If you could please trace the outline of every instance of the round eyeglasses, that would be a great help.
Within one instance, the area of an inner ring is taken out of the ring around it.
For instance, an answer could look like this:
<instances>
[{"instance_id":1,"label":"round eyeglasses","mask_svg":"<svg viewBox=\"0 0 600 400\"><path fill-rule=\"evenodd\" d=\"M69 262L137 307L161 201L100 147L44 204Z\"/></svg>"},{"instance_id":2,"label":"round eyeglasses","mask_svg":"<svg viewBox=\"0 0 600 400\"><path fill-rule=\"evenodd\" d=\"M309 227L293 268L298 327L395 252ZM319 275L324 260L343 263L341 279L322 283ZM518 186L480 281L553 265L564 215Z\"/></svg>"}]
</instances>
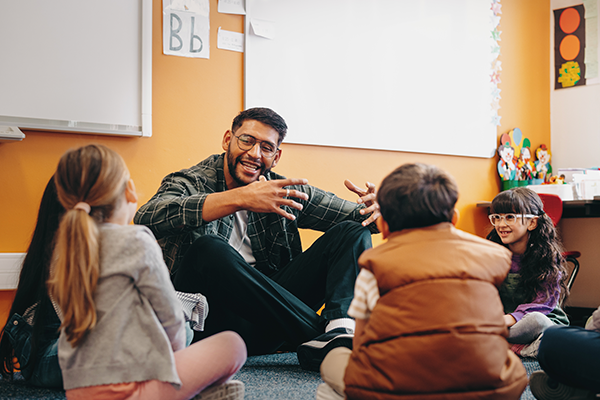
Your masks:
<instances>
[{"instance_id":1,"label":"round eyeglasses","mask_svg":"<svg viewBox=\"0 0 600 400\"><path fill-rule=\"evenodd\" d=\"M278 149L274 144L268 141L261 141L250 135L244 134L237 136L234 134L237 140L237 145L240 150L245 151L249 151L257 144L259 145L261 153L264 157L271 158L274 156Z\"/></svg>"},{"instance_id":2,"label":"round eyeglasses","mask_svg":"<svg viewBox=\"0 0 600 400\"><path fill-rule=\"evenodd\" d=\"M488 216L490 221L493 226L496 226L500 224L503 219L507 225L511 225L515 224L518 218L535 218L535 215L527 214L520 214L508 213L506 214L492 214Z\"/></svg>"}]
</instances>

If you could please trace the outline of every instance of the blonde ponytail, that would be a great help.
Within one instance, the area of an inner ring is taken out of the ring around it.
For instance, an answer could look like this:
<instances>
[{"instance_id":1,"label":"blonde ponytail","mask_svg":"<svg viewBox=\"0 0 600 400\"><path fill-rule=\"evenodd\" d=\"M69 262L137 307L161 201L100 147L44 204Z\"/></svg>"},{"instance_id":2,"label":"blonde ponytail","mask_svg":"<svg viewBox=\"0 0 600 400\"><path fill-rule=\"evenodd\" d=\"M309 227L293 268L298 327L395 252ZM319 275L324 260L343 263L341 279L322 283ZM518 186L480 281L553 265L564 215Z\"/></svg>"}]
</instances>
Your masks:
<instances>
[{"instance_id":1,"label":"blonde ponytail","mask_svg":"<svg viewBox=\"0 0 600 400\"><path fill-rule=\"evenodd\" d=\"M63 329L67 339L73 347L78 346L89 331L95 327L97 318L94 295L100 271L100 239L98 223L102 223L111 216L116 202L123 193L129 177L129 173L122 158L115 152L102 145L89 145L78 149L68 151L61 159L54 177L59 200L66 210L58 228L54 252L54 260L48 285L49 292L60 308L62 315L61 329Z\"/></svg>"},{"instance_id":2,"label":"blonde ponytail","mask_svg":"<svg viewBox=\"0 0 600 400\"><path fill-rule=\"evenodd\" d=\"M65 329L67 340L75 347L79 344L87 332L96 326L96 310L93 298L99 274L99 236L97 224L88 214L81 210L73 209L66 212L60 224L55 245L55 260L52 276L49 282L50 294L60 307L62 314L62 321L61 328Z\"/></svg>"}]
</instances>

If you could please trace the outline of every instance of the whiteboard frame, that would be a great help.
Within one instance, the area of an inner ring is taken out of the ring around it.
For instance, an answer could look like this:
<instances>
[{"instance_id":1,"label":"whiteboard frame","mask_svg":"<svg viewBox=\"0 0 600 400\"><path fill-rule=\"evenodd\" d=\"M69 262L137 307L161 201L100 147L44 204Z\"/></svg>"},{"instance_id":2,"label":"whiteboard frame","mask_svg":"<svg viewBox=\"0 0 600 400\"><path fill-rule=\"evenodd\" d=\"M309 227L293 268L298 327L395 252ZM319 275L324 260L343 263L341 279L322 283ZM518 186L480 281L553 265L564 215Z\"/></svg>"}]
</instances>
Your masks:
<instances>
[{"instance_id":1,"label":"whiteboard frame","mask_svg":"<svg viewBox=\"0 0 600 400\"><path fill-rule=\"evenodd\" d=\"M7 115L0 115L0 125L14 126L23 129L71 133L96 134L120 136L152 137L152 0L140 0L141 19L140 62L141 66L140 77L141 92L140 97L141 112L140 121L141 125L129 125L67 120L51 119L28 117L18 117Z\"/></svg>"},{"instance_id":2,"label":"whiteboard frame","mask_svg":"<svg viewBox=\"0 0 600 400\"><path fill-rule=\"evenodd\" d=\"M271 69L267 63L271 62L275 63L284 58L293 59L287 49L302 49L305 54L314 54L298 45L298 40L279 53L269 53L264 50L270 46L280 50L285 47L278 47L277 40L283 38L280 43L291 37L288 31L291 25L306 43L312 38L312 30L318 31L319 23L334 25L345 18L344 13L330 13L331 1L321 2L308 17L297 9L277 21L278 11L283 8L283 3L296 5L292 0L247 0L246 5L245 30L246 34L244 64L244 107L270 107L280 114L288 122L289 128L285 143L397 151L488 158L495 157L497 146L497 124L493 118L492 102L494 98L492 84L490 77L493 71L491 66L493 58L491 1L475 0L480 8L483 3L490 10L485 22L490 21L489 30L481 41L489 40L489 65L485 78L480 75L477 81L486 85L486 110L473 111L457 123L448 123L433 132L423 129L414 134L423 136L428 143L421 141L415 147L411 142L406 146L398 140L394 143L389 143L387 139L409 134L413 131L405 130L402 121L397 121L397 116L389 112L378 115L370 115L372 119L387 119L389 124L371 130L365 121L357 128L343 124L354 117L353 113L369 112L368 107L352 110L347 107L341 112L335 112L327 119L336 121L334 125L325 119L321 110L331 108L333 101L328 104L315 102L313 107L314 115L304 110L303 118L314 122L312 126L305 124L290 105L295 94L289 90L292 85L281 87L284 81L280 80L271 97L267 99L267 94L271 89L270 82L278 78L277 74L286 68ZM326 40L321 39L314 53L322 54L324 47L344 40L331 34ZM346 0L343 4L356 4L358 9L367 4L375 8L385 5L385 1ZM334 91L326 84L319 87L313 86L309 89L319 97L319 92L326 97ZM260 27L259 33L252 25L252 19L274 23L264 31L264 25ZM438 107L431 112L429 119L445 119L442 108ZM466 145L454 146L456 136L462 138L463 132L471 132L465 141ZM292 18L305 19L301 28L291 23ZM350 139L330 137L330 131L341 138L349 132L354 136ZM303 90L311 84L304 81L295 85ZM364 139L359 141L353 129L360 130ZM423 1L403 3L421 6ZM354 26L356 21L352 20L346 24ZM463 3L472 6L476 3L464 1ZM344 9L345 14L357 11ZM462 92L458 89L454 93L463 96ZM440 71L444 72L442 63ZM304 134L310 130L315 132ZM431 4L436 1L428 0Z\"/></svg>"}]
</instances>

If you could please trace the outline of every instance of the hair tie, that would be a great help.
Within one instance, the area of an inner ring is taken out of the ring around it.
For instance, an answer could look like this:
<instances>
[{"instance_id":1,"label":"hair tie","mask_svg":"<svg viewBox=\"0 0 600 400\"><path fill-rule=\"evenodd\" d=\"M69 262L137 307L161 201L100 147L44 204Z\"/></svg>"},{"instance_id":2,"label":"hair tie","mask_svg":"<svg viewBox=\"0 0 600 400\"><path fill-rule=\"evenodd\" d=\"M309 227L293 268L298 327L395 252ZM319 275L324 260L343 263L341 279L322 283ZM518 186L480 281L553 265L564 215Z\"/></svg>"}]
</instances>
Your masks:
<instances>
[{"instance_id":1,"label":"hair tie","mask_svg":"<svg viewBox=\"0 0 600 400\"><path fill-rule=\"evenodd\" d=\"M77 209L85 211L88 215L90 213L91 209L90 205L88 203L84 202L79 202L72 208L75 210Z\"/></svg>"}]
</instances>

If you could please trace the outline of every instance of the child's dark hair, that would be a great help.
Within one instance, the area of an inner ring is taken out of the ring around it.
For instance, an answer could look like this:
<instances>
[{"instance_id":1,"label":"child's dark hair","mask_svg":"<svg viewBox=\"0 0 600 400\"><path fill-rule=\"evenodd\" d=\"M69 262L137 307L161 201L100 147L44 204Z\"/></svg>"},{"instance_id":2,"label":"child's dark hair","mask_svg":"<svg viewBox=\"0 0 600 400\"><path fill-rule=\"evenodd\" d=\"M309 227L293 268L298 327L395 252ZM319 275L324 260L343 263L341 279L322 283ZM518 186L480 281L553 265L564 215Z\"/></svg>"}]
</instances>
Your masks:
<instances>
[{"instance_id":1,"label":"child's dark hair","mask_svg":"<svg viewBox=\"0 0 600 400\"><path fill-rule=\"evenodd\" d=\"M9 317L15 314L24 316L27 310L36 304L32 327L30 358L26 365L20 364L20 370L28 369L33 370L38 362L40 343L44 338L44 327L52 321L47 321L54 312L52 304L47 291L46 284L49 274L54 242L54 237L59 225L59 221L65 210L58 200L54 179L50 178L42 196L35 229L21 269L18 286L10 312ZM0 342L0 359L2 363L0 373L4 376L12 379L12 375L15 370L14 357L14 350L7 334L3 330Z\"/></svg>"},{"instance_id":2,"label":"child's dark hair","mask_svg":"<svg viewBox=\"0 0 600 400\"><path fill-rule=\"evenodd\" d=\"M458 188L453 178L441 169L433 165L416 163L402 165L385 177L381 184L377 194L377 199L383 219L387 222L390 232L399 231L405 229L424 227L443 222L451 222L454 215L454 209L458 196Z\"/></svg>"},{"instance_id":3,"label":"child's dark hair","mask_svg":"<svg viewBox=\"0 0 600 400\"><path fill-rule=\"evenodd\" d=\"M543 204L539 196L533 191L525 187L520 187L499 193L492 202L490 213L504 214L508 213L523 214L531 214L538 217L537 226L531 231L525 252L521 260L521 278L517 291L525 295L525 301L532 302L540 292L545 292L546 296L550 296L544 284L546 282L557 282L560 276L561 301L569 294L566 286L567 274L564 258L562 254L563 249L551 218L544 211ZM493 227L486 238L504 246L497 232Z\"/></svg>"},{"instance_id":4,"label":"child's dark hair","mask_svg":"<svg viewBox=\"0 0 600 400\"><path fill-rule=\"evenodd\" d=\"M256 107L258 108L251 108L241 112L234 118L232 125L231 132L235 133L245 120L255 120L269 126L278 132L279 138L277 145L279 146L285 138L287 131L287 126L284 119L274 111L268 108Z\"/></svg>"}]
</instances>

